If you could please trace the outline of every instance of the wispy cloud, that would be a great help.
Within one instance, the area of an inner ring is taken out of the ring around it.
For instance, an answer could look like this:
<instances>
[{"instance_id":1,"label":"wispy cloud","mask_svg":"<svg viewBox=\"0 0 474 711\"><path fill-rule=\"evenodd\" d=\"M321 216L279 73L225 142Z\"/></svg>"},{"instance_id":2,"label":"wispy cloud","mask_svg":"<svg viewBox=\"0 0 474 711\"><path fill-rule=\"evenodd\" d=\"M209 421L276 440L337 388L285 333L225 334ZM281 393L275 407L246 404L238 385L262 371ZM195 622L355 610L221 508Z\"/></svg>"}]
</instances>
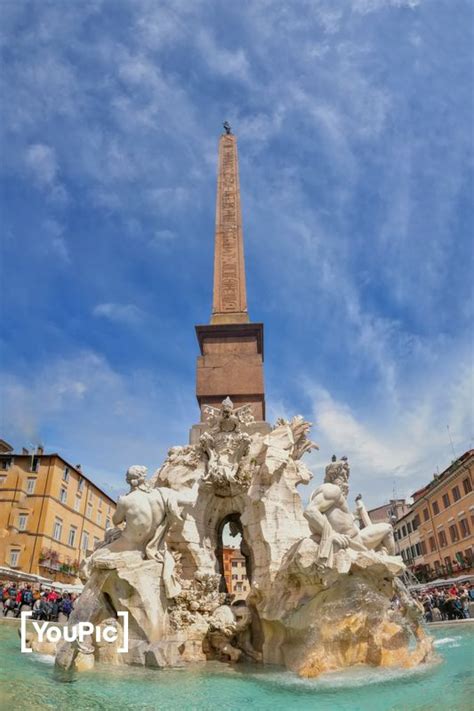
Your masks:
<instances>
[{"instance_id":1,"label":"wispy cloud","mask_svg":"<svg viewBox=\"0 0 474 711\"><path fill-rule=\"evenodd\" d=\"M96 305L93 310L93 315L97 317L101 317L109 320L113 322L131 325L137 325L141 323L145 315L142 310L133 304L102 303Z\"/></svg>"}]
</instances>

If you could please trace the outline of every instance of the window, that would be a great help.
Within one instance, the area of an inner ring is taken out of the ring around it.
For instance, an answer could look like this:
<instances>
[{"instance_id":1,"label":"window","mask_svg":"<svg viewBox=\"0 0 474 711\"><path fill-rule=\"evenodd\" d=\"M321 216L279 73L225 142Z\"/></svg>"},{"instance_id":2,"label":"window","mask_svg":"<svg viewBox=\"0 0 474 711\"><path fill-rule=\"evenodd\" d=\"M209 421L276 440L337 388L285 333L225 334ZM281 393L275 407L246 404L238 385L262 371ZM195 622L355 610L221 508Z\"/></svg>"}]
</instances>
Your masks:
<instances>
[{"instance_id":1,"label":"window","mask_svg":"<svg viewBox=\"0 0 474 711\"><path fill-rule=\"evenodd\" d=\"M17 567L19 564L20 550L11 550L10 553L10 566L13 567Z\"/></svg>"},{"instance_id":2,"label":"window","mask_svg":"<svg viewBox=\"0 0 474 711\"><path fill-rule=\"evenodd\" d=\"M407 531L409 535L412 531L411 523L409 522L407 522Z\"/></svg>"},{"instance_id":3,"label":"window","mask_svg":"<svg viewBox=\"0 0 474 711\"><path fill-rule=\"evenodd\" d=\"M406 526L404 526L406 525L402 526L402 537L405 537L407 535Z\"/></svg>"},{"instance_id":4,"label":"window","mask_svg":"<svg viewBox=\"0 0 474 711\"><path fill-rule=\"evenodd\" d=\"M111 522L110 518L106 518L105 528L108 529L111 527Z\"/></svg>"},{"instance_id":5,"label":"window","mask_svg":"<svg viewBox=\"0 0 474 711\"><path fill-rule=\"evenodd\" d=\"M436 544L434 536L429 538L430 552L434 552L436 549Z\"/></svg>"},{"instance_id":6,"label":"window","mask_svg":"<svg viewBox=\"0 0 474 711\"><path fill-rule=\"evenodd\" d=\"M445 557L444 560L445 565L448 572L451 572L451 561L450 557Z\"/></svg>"},{"instance_id":7,"label":"window","mask_svg":"<svg viewBox=\"0 0 474 711\"><path fill-rule=\"evenodd\" d=\"M3 476L0 476L0 485L3 485L5 482L7 477L5 475L1 475Z\"/></svg>"},{"instance_id":8,"label":"window","mask_svg":"<svg viewBox=\"0 0 474 711\"><path fill-rule=\"evenodd\" d=\"M75 511L79 511L80 510L81 500L76 494L76 496L74 504L74 509Z\"/></svg>"},{"instance_id":9,"label":"window","mask_svg":"<svg viewBox=\"0 0 474 711\"><path fill-rule=\"evenodd\" d=\"M454 524L449 526L449 531L452 544L453 543L459 540L459 536L457 528L458 527Z\"/></svg>"},{"instance_id":10,"label":"window","mask_svg":"<svg viewBox=\"0 0 474 711\"><path fill-rule=\"evenodd\" d=\"M414 532L419 527L420 523L420 519L418 513L414 518L412 524Z\"/></svg>"},{"instance_id":11,"label":"window","mask_svg":"<svg viewBox=\"0 0 474 711\"><path fill-rule=\"evenodd\" d=\"M440 514L439 513L439 506L437 501L436 501L432 503L432 506L434 515Z\"/></svg>"},{"instance_id":12,"label":"window","mask_svg":"<svg viewBox=\"0 0 474 711\"><path fill-rule=\"evenodd\" d=\"M64 482L68 483L70 478L70 472L69 467L66 466L64 469L63 474L63 478Z\"/></svg>"},{"instance_id":13,"label":"window","mask_svg":"<svg viewBox=\"0 0 474 711\"><path fill-rule=\"evenodd\" d=\"M466 495L472 491L472 486L471 482L469 478L467 478L463 480L463 486L464 492Z\"/></svg>"},{"instance_id":14,"label":"window","mask_svg":"<svg viewBox=\"0 0 474 711\"><path fill-rule=\"evenodd\" d=\"M435 561L434 562L434 567L436 571L439 570L440 566L440 562L437 560Z\"/></svg>"},{"instance_id":15,"label":"window","mask_svg":"<svg viewBox=\"0 0 474 711\"><path fill-rule=\"evenodd\" d=\"M93 503L93 492L91 491L89 491L89 502Z\"/></svg>"},{"instance_id":16,"label":"window","mask_svg":"<svg viewBox=\"0 0 474 711\"><path fill-rule=\"evenodd\" d=\"M100 542L100 539L96 537L94 537L93 542L94 550L97 547Z\"/></svg>"},{"instance_id":17,"label":"window","mask_svg":"<svg viewBox=\"0 0 474 711\"><path fill-rule=\"evenodd\" d=\"M8 470L10 467L12 463L12 458L10 457L6 458L2 458L0 461L0 468L3 470Z\"/></svg>"},{"instance_id":18,"label":"window","mask_svg":"<svg viewBox=\"0 0 474 711\"><path fill-rule=\"evenodd\" d=\"M100 509L102 508L102 504L103 502L101 498L99 498L98 501L98 508Z\"/></svg>"},{"instance_id":19,"label":"window","mask_svg":"<svg viewBox=\"0 0 474 711\"><path fill-rule=\"evenodd\" d=\"M454 486L456 487L453 487L452 492L453 499L454 501L458 501L461 497L460 491L458 486Z\"/></svg>"},{"instance_id":20,"label":"window","mask_svg":"<svg viewBox=\"0 0 474 711\"><path fill-rule=\"evenodd\" d=\"M88 518L92 518L92 503L89 501L87 504L87 512L86 514Z\"/></svg>"},{"instance_id":21,"label":"window","mask_svg":"<svg viewBox=\"0 0 474 711\"><path fill-rule=\"evenodd\" d=\"M103 512L99 511L97 513L97 521L98 525L102 526L102 513Z\"/></svg>"},{"instance_id":22,"label":"window","mask_svg":"<svg viewBox=\"0 0 474 711\"><path fill-rule=\"evenodd\" d=\"M429 517L429 513L428 508L425 508L423 511L423 515L424 521L428 521Z\"/></svg>"},{"instance_id":23,"label":"window","mask_svg":"<svg viewBox=\"0 0 474 711\"><path fill-rule=\"evenodd\" d=\"M469 549L465 549L464 553L466 561L471 564L472 564L473 557L472 548L467 548Z\"/></svg>"},{"instance_id":24,"label":"window","mask_svg":"<svg viewBox=\"0 0 474 711\"><path fill-rule=\"evenodd\" d=\"M67 499L67 491L65 488L61 487L60 492L60 502L62 503L66 503Z\"/></svg>"},{"instance_id":25,"label":"window","mask_svg":"<svg viewBox=\"0 0 474 711\"><path fill-rule=\"evenodd\" d=\"M78 493L82 493L82 492L84 488L84 482L85 480L81 478L78 482L78 490L77 488Z\"/></svg>"},{"instance_id":26,"label":"window","mask_svg":"<svg viewBox=\"0 0 474 711\"><path fill-rule=\"evenodd\" d=\"M35 489L36 481L36 477L28 477L27 482L27 494L33 494Z\"/></svg>"},{"instance_id":27,"label":"window","mask_svg":"<svg viewBox=\"0 0 474 711\"><path fill-rule=\"evenodd\" d=\"M459 521L459 525L461 530L461 536L464 538L469 536L470 535L470 531L469 526L467 519L462 519Z\"/></svg>"},{"instance_id":28,"label":"window","mask_svg":"<svg viewBox=\"0 0 474 711\"><path fill-rule=\"evenodd\" d=\"M82 537L82 546L81 546L83 551L87 551L89 548L89 536L88 532L84 531Z\"/></svg>"},{"instance_id":29,"label":"window","mask_svg":"<svg viewBox=\"0 0 474 711\"><path fill-rule=\"evenodd\" d=\"M36 473L37 472L39 471L40 461L39 457L36 456L32 458L31 463L31 471Z\"/></svg>"},{"instance_id":30,"label":"window","mask_svg":"<svg viewBox=\"0 0 474 711\"><path fill-rule=\"evenodd\" d=\"M232 561L232 567L235 568L239 565L238 564L237 561Z\"/></svg>"},{"instance_id":31,"label":"window","mask_svg":"<svg viewBox=\"0 0 474 711\"><path fill-rule=\"evenodd\" d=\"M75 544L77 530L77 527L71 525L68 538L68 545L74 548Z\"/></svg>"},{"instance_id":32,"label":"window","mask_svg":"<svg viewBox=\"0 0 474 711\"><path fill-rule=\"evenodd\" d=\"M232 575L232 580L238 580L238 576L239 575L236 574Z\"/></svg>"},{"instance_id":33,"label":"window","mask_svg":"<svg viewBox=\"0 0 474 711\"><path fill-rule=\"evenodd\" d=\"M446 535L444 531L439 531L439 535L438 533L440 545L441 547L445 547L447 544L447 540Z\"/></svg>"},{"instance_id":34,"label":"window","mask_svg":"<svg viewBox=\"0 0 474 711\"><path fill-rule=\"evenodd\" d=\"M413 558L417 555L416 550L414 545L413 544L410 548L411 556Z\"/></svg>"},{"instance_id":35,"label":"window","mask_svg":"<svg viewBox=\"0 0 474 711\"><path fill-rule=\"evenodd\" d=\"M25 531L27 527L28 514L21 513L20 515L19 513L18 524L18 530L21 531Z\"/></svg>"},{"instance_id":36,"label":"window","mask_svg":"<svg viewBox=\"0 0 474 711\"><path fill-rule=\"evenodd\" d=\"M444 507L447 508L450 506L450 502L449 493L445 493L442 498Z\"/></svg>"},{"instance_id":37,"label":"window","mask_svg":"<svg viewBox=\"0 0 474 711\"><path fill-rule=\"evenodd\" d=\"M56 518L55 521L53 531L53 536L54 540L60 541L62 533L62 521L60 518Z\"/></svg>"}]
</instances>

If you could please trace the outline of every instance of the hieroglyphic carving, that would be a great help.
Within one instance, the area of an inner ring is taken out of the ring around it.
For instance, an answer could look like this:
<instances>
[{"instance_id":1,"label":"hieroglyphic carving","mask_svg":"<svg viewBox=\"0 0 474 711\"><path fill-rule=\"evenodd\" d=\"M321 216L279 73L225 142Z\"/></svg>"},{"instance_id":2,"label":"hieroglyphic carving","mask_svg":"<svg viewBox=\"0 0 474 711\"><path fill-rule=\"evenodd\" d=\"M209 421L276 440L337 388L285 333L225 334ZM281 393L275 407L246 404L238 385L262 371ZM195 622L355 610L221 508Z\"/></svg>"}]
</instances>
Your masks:
<instances>
[{"instance_id":1,"label":"hieroglyphic carving","mask_svg":"<svg viewBox=\"0 0 474 711\"><path fill-rule=\"evenodd\" d=\"M215 272L216 272L213 313L237 312L246 313L245 276L243 270L243 252L241 218L238 176L238 165L236 140L234 136L225 134L221 136L217 204L216 239Z\"/></svg>"}]
</instances>

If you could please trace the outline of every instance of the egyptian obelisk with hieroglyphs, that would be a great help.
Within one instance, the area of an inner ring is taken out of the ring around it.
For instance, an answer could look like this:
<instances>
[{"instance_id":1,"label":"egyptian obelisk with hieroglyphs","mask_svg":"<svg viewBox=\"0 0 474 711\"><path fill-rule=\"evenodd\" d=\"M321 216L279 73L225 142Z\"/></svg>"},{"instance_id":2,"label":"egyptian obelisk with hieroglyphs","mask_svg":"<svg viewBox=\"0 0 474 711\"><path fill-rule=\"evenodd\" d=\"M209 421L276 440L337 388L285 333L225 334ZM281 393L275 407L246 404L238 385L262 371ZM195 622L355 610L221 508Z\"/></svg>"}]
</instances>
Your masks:
<instances>
[{"instance_id":1,"label":"egyptian obelisk with hieroglyphs","mask_svg":"<svg viewBox=\"0 0 474 711\"><path fill-rule=\"evenodd\" d=\"M246 286L237 145L237 139L226 122L225 132L219 139L219 158L217 188L215 242L213 304L210 324L195 326L201 353L197 360L196 393L201 412L204 405L219 406L226 395L231 398L235 406L250 404L256 422L265 421L265 401L263 367L263 324L250 322L247 307Z\"/></svg>"}]
</instances>

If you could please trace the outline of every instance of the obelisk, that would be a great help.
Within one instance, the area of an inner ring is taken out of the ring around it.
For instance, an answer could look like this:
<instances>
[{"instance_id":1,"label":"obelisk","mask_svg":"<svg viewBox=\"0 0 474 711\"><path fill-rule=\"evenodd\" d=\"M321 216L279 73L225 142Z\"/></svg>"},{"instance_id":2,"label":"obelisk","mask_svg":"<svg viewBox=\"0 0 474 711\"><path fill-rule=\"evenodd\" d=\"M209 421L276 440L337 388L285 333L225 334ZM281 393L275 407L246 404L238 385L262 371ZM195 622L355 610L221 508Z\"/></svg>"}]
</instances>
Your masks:
<instances>
[{"instance_id":1,"label":"obelisk","mask_svg":"<svg viewBox=\"0 0 474 711\"><path fill-rule=\"evenodd\" d=\"M216 209L213 304L211 324L249 323L247 307L243 239L238 162L237 143L236 136L227 131L220 138Z\"/></svg>"},{"instance_id":2,"label":"obelisk","mask_svg":"<svg viewBox=\"0 0 474 711\"><path fill-rule=\"evenodd\" d=\"M236 407L245 404L250 405L256 421L267 427L265 421L265 398L263 368L263 324L250 322L247 305L243 236L238 163L237 140L226 121L224 125L225 133L219 138L219 156L216 207L213 304L210 324L195 326L201 354L197 359L196 380L196 397L202 414L204 405L219 407L223 399L229 396ZM191 441L195 440L202 426L195 425L191 434Z\"/></svg>"}]
</instances>

